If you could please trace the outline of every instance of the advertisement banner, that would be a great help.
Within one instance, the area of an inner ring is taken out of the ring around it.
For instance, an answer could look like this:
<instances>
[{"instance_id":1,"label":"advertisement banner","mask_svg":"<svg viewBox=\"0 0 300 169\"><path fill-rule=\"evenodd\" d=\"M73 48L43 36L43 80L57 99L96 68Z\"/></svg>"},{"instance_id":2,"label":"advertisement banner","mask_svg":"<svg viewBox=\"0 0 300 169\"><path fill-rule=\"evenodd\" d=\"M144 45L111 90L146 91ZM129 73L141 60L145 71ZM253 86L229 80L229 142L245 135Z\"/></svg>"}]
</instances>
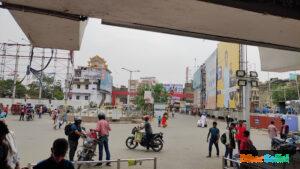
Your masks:
<instances>
[{"instance_id":1,"label":"advertisement banner","mask_svg":"<svg viewBox=\"0 0 300 169\"><path fill-rule=\"evenodd\" d=\"M105 74L104 72L102 77L104 78L101 78L100 89L101 90L106 91L110 93L112 92L112 89L113 79L109 71L105 71Z\"/></svg>"},{"instance_id":2,"label":"advertisement banner","mask_svg":"<svg viewBox=\"0 0 300 169\"><path fill-rule=\"evenodd\" d=\"M215 109L216 107L216 68L217 62L216 64L217 54L217 50L215 50L211 55L205 62L206 68L206 105L206 109Z\"/></svg>"},{"instance_id":3,"label":"advertisement banner","mask_svg":"<svg viewBox=\"0 0 300 169\"><path fill-rule=\"evenodd\" d=\"M182 93L183 92L183 88L184 88L182 84L165 84L163 85L166 90L169 94L171 92L178 93Z\"/></svg>"},{"instance_id":4,"label":"advertisement banner","mask_svg":"<svg viewBox=\"0 0 300 169\"><path fill-rule=\"evenodd\" d=\"M218 55L217 60L218 64L217 73L217 107L220 108L237 108L239 105L239 96L237 83L237 79L235 75L235 71L239 70L240 55L240 51L239 53L240 48L239 44L235 44L222 42L218 44Z\"/></svg>"},{"instance_id":5,"label":"advertisement banner","mask_svg":"<svg viewBox=\"0 0 300 169\"><path fill-rule=\"evenodd\" d=\"M201 88L201 69L200 68L194 73L193 78L193 89L197 89Z\"/></svg>"}]
</instances>

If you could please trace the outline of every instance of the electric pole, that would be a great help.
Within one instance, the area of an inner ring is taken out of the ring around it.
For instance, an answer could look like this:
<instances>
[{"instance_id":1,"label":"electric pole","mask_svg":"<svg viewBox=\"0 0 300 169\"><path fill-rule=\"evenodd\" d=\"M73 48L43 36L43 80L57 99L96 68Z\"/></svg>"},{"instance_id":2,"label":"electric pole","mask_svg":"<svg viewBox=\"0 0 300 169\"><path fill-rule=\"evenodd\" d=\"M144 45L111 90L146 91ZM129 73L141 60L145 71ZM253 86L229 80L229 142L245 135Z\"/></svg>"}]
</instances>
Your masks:
<instances>
[{"instance_id":1,"label":"electric pole","mask_svg":"<svg viewBox=\"0 0 300 169\"><path fill-rule=\"evenodd\" d=\"M41 71L40 82L39 87L39 103L41 103L42 95L43 81L43 71ZM43 49L42 57L41 66L41 70L44 68L44 64L45 54L45 49Z\"/></svg>"},{"instance_id":2,"label":"electric pole","mask_svg":"<svg viewBox=\"0 0 300 169\"><path fill-rule=\"evenodd\" d=\"M127 102L127 106L129 106L130 102L131 87L132 75L132 73L137 72L141 72L138 70L132 70L124 68L121 68L121 69L129 72L130 74L128 88Z\"/></svg>"},{"instance_id":3,"label":"electric pole","mask_svg":"<svg viewBox=\"0 0 300 169\"><path fill-rule=\"evenodd\" d=\"M5 42L2 46L3 50L2 48L3 52L1 53L3 53L1 61L1 66L0 64L1 68L0 69L1 75L0 79L3 80L5 79L5 71L6 57L6 44Z\"/></svg>"},{"instance_id":4,"label":"electric pole","mask_svg":"<svg viewBox=\"0 0 300 169\"><path fill-rule=\"evenodd\" d=\"M67 103L69 91L70 85L69 87L70 83L69 70L71 58L73 53L74 52L70 51L69 56L67 62L67 71L66 75L65 88L65 99L64 97L65 101L65 108L67 105Z\"/></svg>"},{"instance_id":5,"label":"electric pole","mask_svg":"<svg viewBox=\"0 0 300 169\"><path fill-rule=\"evenodd\" d=\"M19 51L20 47L18 43L17 46L16 57L15 64L14 77L13 90L12 99L12 103L13 105L15 100L16 94L16 89L17 79L18 73L19 57Z\"/></svg>"}]
</instances>

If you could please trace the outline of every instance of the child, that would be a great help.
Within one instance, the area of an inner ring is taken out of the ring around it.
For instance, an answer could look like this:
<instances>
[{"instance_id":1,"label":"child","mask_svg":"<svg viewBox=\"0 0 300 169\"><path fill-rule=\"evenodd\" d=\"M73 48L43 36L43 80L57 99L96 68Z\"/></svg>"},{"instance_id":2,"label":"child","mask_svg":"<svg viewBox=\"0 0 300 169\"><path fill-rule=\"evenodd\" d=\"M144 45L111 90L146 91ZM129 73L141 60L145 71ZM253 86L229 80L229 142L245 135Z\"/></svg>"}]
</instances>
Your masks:
<instances>
[{"instance_id":1,"label":"child","mask_svg":"<svg viewBox=\"0 0 300 169\"><path fill-rule=\"evenodd\" d=\"M162 120L160 115L159 117L158 115L158 127L161 127L161 120Z\"/></svg>"},{"instance_id":2,"label":"child","mask_svg":"<svg viewBox=\"0 0 300 169\"><path fill-rule=\"evenodd\" d=\"M167 118L165 113L162 118L161 123L164 128L167 127Z\"/></svg>"}]
</instances>

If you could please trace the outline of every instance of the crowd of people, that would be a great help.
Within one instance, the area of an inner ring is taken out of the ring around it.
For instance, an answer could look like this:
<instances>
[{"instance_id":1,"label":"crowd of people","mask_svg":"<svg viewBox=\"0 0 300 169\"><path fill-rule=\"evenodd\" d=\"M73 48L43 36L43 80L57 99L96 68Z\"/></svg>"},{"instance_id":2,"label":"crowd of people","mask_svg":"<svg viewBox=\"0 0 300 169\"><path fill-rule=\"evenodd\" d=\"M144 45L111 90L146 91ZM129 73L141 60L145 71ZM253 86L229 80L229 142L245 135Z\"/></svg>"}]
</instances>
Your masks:
<instances>
[{"instance_id":1,"label":"crowd of people","mask_svg":"<svg viewBox=\"0 0 300 169\"><path fill-rule=\"evenodd\" d=\"M206 157L211 158L212 148L214 144L216 149L216 154L219 158L219 139L224 144L225 148L225 152L224 157L231 159L233 158L233 153L236 148L237 148L238 154L242 152L255 153L257 153L256 147L254 145L251 139L250 138L250 132L245 125L243 120L239 120L238 124L234 123L236 122L231 122L227 127L226 132L221 135L220 136L220 131L217 126L217 122L213 122L213 125L209 130L207 137L207 141L209 144L208 152L208 156ZM271 121L270 125L268 127L268 131L270 139L270 143L271 143L273 138L277 137L279 135L282 140L283 140L287 139L289 131L289 126L286 124L284 119L281 119L281 125L280 130L277 129L274 121ZM232 162L230 162L230 166L232 167L233 166ZM225 166L227 166L227 161L225 161Z\"/></svg>"},{"instance_id":2,"label":"crowd of people","mask_svg":"<svg viewBox=\"0 0 300 169\"><path fill-rule=\"evenodd\" d=\"M72 163L74 160L76 152L78 147L79 139L87 136L85 129L81 126L82 122L81 117L75 117L72 123L67 123L67 115L69 111L64 112L54 109L51 113L51 118L53 121L54 129L58 129L65 124L65 133L67 136L67 140L63 138L56 139L53 143L51 150L51 156L47 159L42 161L35 166L34 169L46 169L50 168L67 169L73 169L74 167ZM238 153L245 151L257 151L250 137L250 132L245 125L243 119L237 122L230 122L227 126L225 133L221 134L216 121L213 122L207 136L208 148L208 158L212 157L212 150L214 145L216 149L216 155L220 157L219 142L220 140L223 145L224 143L225 151L224 157L232 159L234 151L236 148ZM0 169L20 169L20 162L13 132L9 130L3 118L0 122ZM99 140L98 145L99 151L99 161L103 161L103 151L105 151L106 156L106 160L110 160L111 156L109 148L109 134L111 130L111 127L104 114L98 114L98 122L93 130L97 132ZM279 135L281 139L287 139L289 131L289 126L286 124L284 119L281 120L281 128L278 130L273 120L268 127L269 136L271 140ZM149 116L144 116L144 125L140 128L145 129L145 137L148 143L147 149L148 149L153 135ZM164 112L163 117L158 116L158 127L167 127L168 114ZM28 111L32 111L30 106L26 107L22 107L19 120L24 120L24 116ZM206 120L206 116L202 115L201 118L201 126L207 125ZM64 158L69 150L69 161ZM42 114L42 110L37 112ZM230 162L230 166L233 166L232 162ZM109 162L105 165L110 166ZM227 166L227 161L225 161L225 165ZM100 162L98 166L103 165Z\"/></svg>"}]
</instances>

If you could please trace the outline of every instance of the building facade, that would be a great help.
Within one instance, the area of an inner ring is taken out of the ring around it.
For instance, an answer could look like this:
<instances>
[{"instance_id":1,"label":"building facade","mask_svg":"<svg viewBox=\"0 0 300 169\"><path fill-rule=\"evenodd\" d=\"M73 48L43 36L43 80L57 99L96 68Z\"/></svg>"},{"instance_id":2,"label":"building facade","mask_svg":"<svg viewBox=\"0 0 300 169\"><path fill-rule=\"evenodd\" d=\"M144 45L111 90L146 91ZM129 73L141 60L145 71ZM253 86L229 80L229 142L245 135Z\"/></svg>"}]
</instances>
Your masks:
<instances>
[{"instance_id":1,"label":"building facade","mask_svg":"<svg viewBox=\"0 0 300 169\"><path fill-rule=\"evenodd\" d=\"M107 103L111 103L112 81L111 71L109 70L105 60L97 55L93 57L91 57L87 67L81 66L74 70L74 76L71 87L70 88L69 96L68 100L83 100L91 102L98 104L105 98L104 102Z\"/></svg>"}]
</instances>

